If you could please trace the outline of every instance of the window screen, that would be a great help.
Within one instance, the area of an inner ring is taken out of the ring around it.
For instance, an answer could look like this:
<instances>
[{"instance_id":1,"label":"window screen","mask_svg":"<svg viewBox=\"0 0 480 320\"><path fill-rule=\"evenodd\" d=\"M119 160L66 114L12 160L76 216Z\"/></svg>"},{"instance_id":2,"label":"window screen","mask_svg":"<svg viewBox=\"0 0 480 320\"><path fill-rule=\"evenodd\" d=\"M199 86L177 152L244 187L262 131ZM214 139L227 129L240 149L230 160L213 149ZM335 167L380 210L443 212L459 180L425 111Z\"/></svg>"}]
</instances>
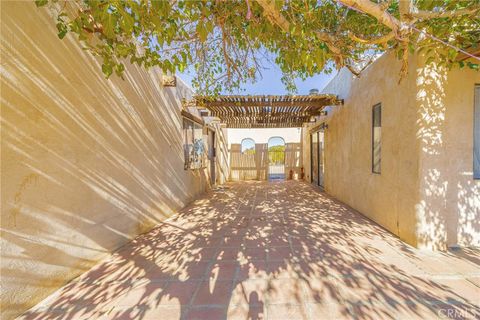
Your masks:
<instances>
[{"instance_id":1,"label":"window screen","mask_svg":"<svg viewBox=\"0 0 480 320\"><path fill-rule=\"evenodd\" d=\"M372 173L381 173L381 104L378 104L373 107L372 112Z\"/></svg>"}]
</instances>

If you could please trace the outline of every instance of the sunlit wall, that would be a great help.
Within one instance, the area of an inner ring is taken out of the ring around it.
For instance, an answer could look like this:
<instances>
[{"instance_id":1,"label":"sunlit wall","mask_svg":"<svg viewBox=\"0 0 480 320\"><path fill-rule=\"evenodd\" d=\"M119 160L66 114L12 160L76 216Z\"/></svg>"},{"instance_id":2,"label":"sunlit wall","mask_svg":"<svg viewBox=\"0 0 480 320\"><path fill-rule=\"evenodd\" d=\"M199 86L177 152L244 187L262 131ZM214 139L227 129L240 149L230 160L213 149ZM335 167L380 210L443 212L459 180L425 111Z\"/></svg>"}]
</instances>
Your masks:
<instances>
[{"instance_id":1,"label":"sunlit wall","mask_svg":"<svg viewBox=\"0 0 480 320\"><path fill-rule=\"evenodd\" d=\"M344 68L322 92L336 94L345 101L344 105L330 108L328 115L314 124L305 127L302 134L303 158L307 180L310 180L310 138L309 131L324 120L328 125L325 134L325 190L364 214L412 245L432 249L444 249L448 246L480 246L480 180L473 180L473 110L474 84L480 82L480 72L469 69L447 71L434 65L424 66L421 57L412 57L409 64L409 74L399 81L400 62L391 54L386 54L363 72L360 78L355 78ZM372 172L372 107L378 103L382 104L381 174Z\"/></svg>"},{"instance_id":2,"label":"sunlit wall","mask_svg":"<svg viewBox=\"0 0 480 320\"><path fill-rule=\"evenodd\" d=\"M58 39L54 20L46 8L37 9L33 1L2 2L1 19L1 191L1 283L2 319L9 319L25 310L129 240L169 217L207 188L207 170L184 171L183 139L181 111L181 99L190 97L191 90L177 80L177 88L164 88L161 84L161 73L157 70L147 71L128 65L123 80L113 75L109 81L103 77L99 61L81 47L77 39L68 36L62 41ZM220 147L226 143L224 134L219 131L217 151L220 157L219 166L224 171L218 181L226 181L226 151Z\"/></svg>"}]
</instances>

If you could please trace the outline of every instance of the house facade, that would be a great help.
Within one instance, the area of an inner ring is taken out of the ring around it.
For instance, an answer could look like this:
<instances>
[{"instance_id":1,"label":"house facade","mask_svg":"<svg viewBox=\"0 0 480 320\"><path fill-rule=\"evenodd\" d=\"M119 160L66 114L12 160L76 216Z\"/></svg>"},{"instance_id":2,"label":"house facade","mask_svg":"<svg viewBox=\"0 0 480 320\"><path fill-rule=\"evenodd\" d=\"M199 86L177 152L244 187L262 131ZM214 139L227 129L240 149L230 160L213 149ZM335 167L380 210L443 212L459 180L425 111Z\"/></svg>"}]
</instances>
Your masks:
<instances>
[{"instance_id":1,"label":"house facade","mask_svg":"<svg viewBox=\"0 0 480 320\"><path fill-rule=\"evenodd\" d=\"M192 90L179 79L174 87L164 85L162 72L155 69L147 70L127 63L123 80L114 76L106 81L101 72L101 61L87 50L70 33L62 42L58 38L53 13L37 9L33 1L1 3L1 173L1 282L2 319L12 319L91 267L140 234L162 223L200 195L229 180L268 179L270 165L283 171L283 178L305 179L360 212L413 246L434 249L444 249L449 246L480 246L480 165L474 167L474 151L480 156L480 72L465 69L448 71L440 67L424 65L420 58L412 58L407 76L399 83L400 63L390 54L382 56L357 79L343 69L323 91L343 99L343 105L328 108L326 115L302 127L299 140L284 139L284 156L270 156L269 141L253 141L254 153L245 153L240 140L228 146L228 131L216 121L202 117L196 108L186 108L183 102L193 96ZM245 138L257 138L246 130Z\"/></svg>"},{"instance_id":2,"label":"house facade","mask_svg":"<svg viewBox=\"0 0 480 320\"><path fill-rule=\"evenodd\" d=\"M462 69L447 70L434 64L425 65L421 57L413 57L410 62L408 75L399 81L400 62L391 54L385 54L364 71L359 78L355 78L349 71L344 69L322 90L326 93L337 94L344 104L327 109L327 115L319 118L316 123L303 126L303 160L307 180L322 187L325 191L365 215L412 245L423 248L442 249L452 246L480 246L480 182L477 175L478 165L474 171L474 152L479 153L480 131L479 114L480 106L480 72L466 68Z\"/></svg>"}]
</instances>

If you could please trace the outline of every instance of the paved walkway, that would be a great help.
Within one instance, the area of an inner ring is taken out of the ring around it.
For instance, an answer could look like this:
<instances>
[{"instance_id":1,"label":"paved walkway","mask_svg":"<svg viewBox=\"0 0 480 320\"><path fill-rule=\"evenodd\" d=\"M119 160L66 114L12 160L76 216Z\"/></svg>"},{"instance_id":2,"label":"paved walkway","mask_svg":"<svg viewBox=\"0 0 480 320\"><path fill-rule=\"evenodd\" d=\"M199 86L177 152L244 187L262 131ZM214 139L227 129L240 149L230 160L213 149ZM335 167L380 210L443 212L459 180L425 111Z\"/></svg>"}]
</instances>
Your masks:
<instances>
[{"instance_id":1,"label":"paved walkway","mask_svg":"<svg viewBox=\"0 0 480 320\"><path fill-rule=\"evenodd\" d=\"M63 288L25 315L29 319L255 319L456 319L480 317L480 251L468 250L446 253L424 253L406 245L383 229L342 204L320 193L306 183L289 181L272 183L254 182L230 184L195 202L180 212L178 216L124 246L109 259Z\"/></svg>"}]
</instances>

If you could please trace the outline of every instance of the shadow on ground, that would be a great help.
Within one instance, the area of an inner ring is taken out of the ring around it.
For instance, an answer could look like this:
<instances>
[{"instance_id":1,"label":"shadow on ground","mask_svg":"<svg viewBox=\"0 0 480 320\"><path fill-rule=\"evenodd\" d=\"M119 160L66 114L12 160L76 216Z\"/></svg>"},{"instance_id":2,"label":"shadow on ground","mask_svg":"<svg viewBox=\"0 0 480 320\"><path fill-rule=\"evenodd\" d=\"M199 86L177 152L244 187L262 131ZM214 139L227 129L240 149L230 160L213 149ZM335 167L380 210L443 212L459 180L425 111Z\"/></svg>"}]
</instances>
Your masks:
<instances>
[{"instance_id":1,"label":"shadow on ground","mask_svg":"<svg viewBox=\"0 0 480 320\"><path fill-rule=\"evenodd\" d=\"M480 316L478 277L478 251L472 250L462 253L425 253L410 247L383 229L351 209L304 183L288 181L271 183L263 182L234 183L221 188L191 204L172 219L123 247L110 258L66 286L24 315L25 319L308 319L424 319L439 318L472 319Z\"/></svg>"}]
</instances>

